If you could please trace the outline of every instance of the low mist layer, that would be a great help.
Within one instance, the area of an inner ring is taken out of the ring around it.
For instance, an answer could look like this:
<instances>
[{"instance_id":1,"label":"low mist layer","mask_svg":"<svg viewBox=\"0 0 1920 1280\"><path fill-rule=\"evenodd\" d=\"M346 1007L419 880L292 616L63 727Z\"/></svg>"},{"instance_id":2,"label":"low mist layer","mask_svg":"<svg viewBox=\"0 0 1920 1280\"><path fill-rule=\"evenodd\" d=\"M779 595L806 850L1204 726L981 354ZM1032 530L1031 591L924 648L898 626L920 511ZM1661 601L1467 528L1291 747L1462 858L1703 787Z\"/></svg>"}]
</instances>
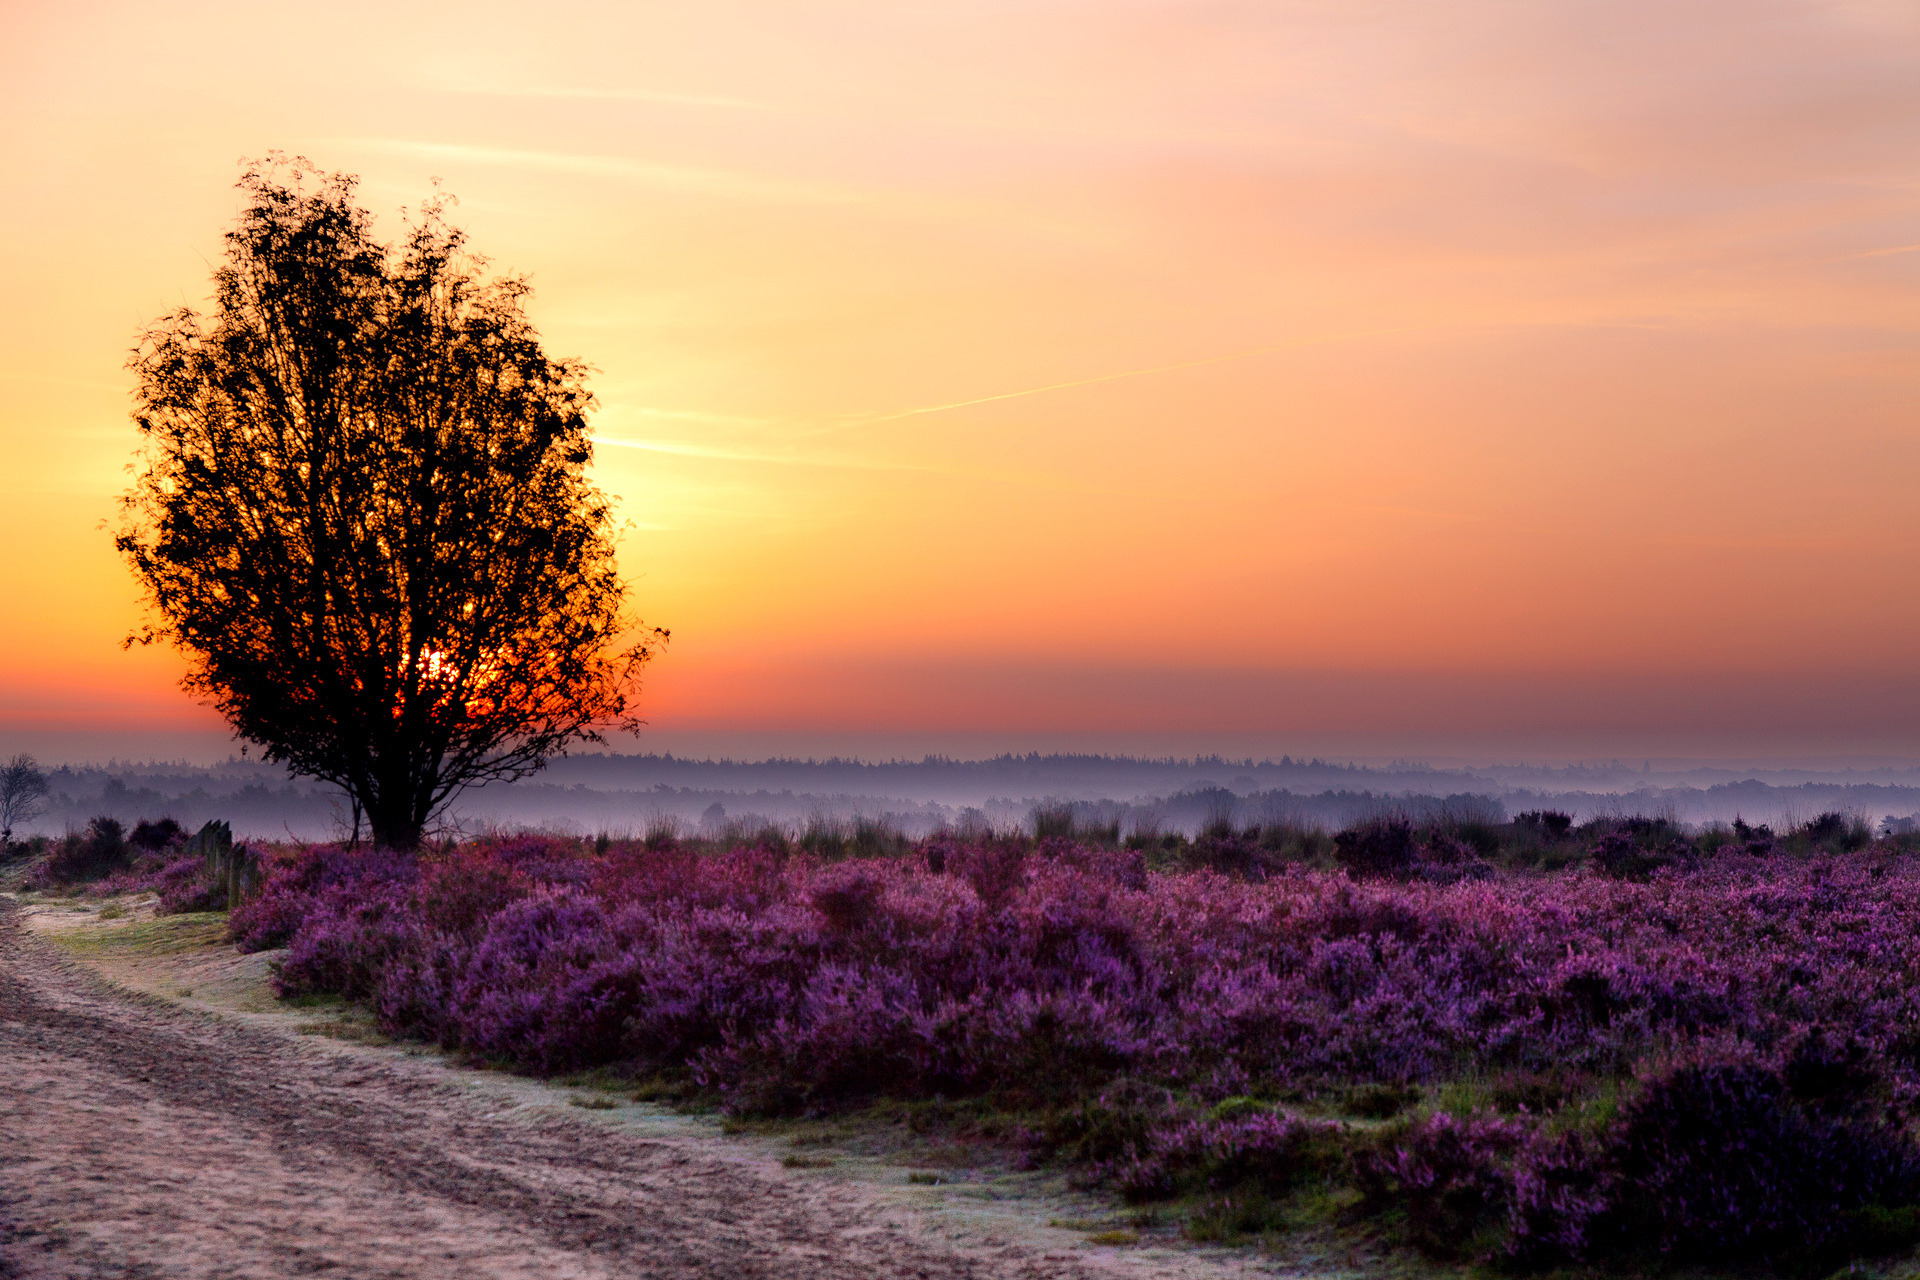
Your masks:
<instances>
[{"instance_id":1,"label":"low mist layer","mask_svg":"<svg viewBox=\"0 0 1920 1280\"><path fill-rule=\"evenodd\" d=\"M629 835L666 824L686 833L709 834L865 818L881 820L916 838L946 826L999 830L1030 829L1036 809L1067 806L1080 821L1192 834L1210 822L1291 823L1333 830L1388 812L1418 817L1444 807L1496 817L1545 808L1582 820L1642 813L1688 824L1745 821L1789 826L1829 811L1896 828L1920 815L1920 766L1864 770L1748 769L1703 765L1604 764L1439 769L1415 763L1371 767L1312 760L1151 759L1065 755L875 762L838 759L741 761L591 754L565 758L532 780L477 789L460 798L450 816L450 832L522 829ZM349 808L337 791L256 762L235 760L209 767L160 763L63 766L50 772L49 807L24 833L59 834L104 815L127 823L170 816L191 829L213 818L229 821L239 836L320 841L349 833Z\"/></svg>"}]
</instances>

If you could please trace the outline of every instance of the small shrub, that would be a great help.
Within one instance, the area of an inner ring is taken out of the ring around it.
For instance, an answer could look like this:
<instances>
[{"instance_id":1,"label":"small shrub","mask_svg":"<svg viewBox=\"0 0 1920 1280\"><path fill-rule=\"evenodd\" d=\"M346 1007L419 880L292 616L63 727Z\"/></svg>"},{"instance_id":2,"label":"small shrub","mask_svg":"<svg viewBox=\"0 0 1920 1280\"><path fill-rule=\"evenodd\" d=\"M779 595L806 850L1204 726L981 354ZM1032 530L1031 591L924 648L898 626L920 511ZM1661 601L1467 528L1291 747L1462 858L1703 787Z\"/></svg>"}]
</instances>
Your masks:
<instances>
[{"instance_id":1,"label":"small shrub","mask_svg":"<svg viewBox=\"0 0 1920 1280\"><path fill-rule=\"evenodd\" d=\"M1376 1084L1361 1086L1348 1090L1343 1100L1343 1109L1350 1115L1370 1119L1389 1119L1400 1114L1420 1100L1421 1093L1419 1089L1399 1084Z\"/></svg>"},{"instance_id":2,"label":"small shrub","mask_svg":"<svg viewBox=\"0 0 1920 1280\"><path fill-rule=\"evenodd\" d=\"M207 871L205 858L197 854L173 859L154 877L154 887L159 897L158 914L175 914L224 910L227 905L227 896Z\"/></svg>"},{"instance_id":3,"label":"small shrub","mask_svg":"<svg viewBox=\"0 0 1920 1280\"><path fill-rule=\"evenodd\" d=\"M1285 821L1268 823L1250 832L1250 836L1257 835L1260 846L1274 863L1315 861L1330 856L1334 847L1332 838L1318 828Z\"/></svg>"},{"instance_id":4,"label":"small shrub","mask_svg":"<svg viewBox=\"0 0 1920 1280\"><path fill-rule=\"evenodd\" d=\"M876 858L897 856L909 852L914 845L896 826L883 819L861 816L848 821L816 815L795 842L801 850L821 860L835 861L847 858ZM786 842L783 836L780 843L783 847Z\"/></svg>"},{"instance_id":5,"label":"small shrub","mask_svg":"<svg viewBox=\"0 0 1920 1280\"><path fill-rule=\"evenodd\" d=\"M825 1156L796 1154L783 1157L781 1163L784 1168L802 1170L832 1168L836 1163L834 1158Z\"/></svg>"},{"instance_id":6,"label":"small shrub","mask_svg":"<svg viewBox=\"0 0 1920 1280\"><path fill-rule=\"evenodd\" d=\"M1013 839L960 842L936 837L922 844L922 852L930 872L960 877L971 886L982 905L991 913L1002 910L1026 884L1028 851L1023 842Z\"/></svg>"},{"instance_id":7,"label":"small shrub","mask_svg":"<svg viewBox=\"0 0 1920 1280\"><path fill-rule=\"evenodd\" d=\"M1210 1200L1188 1218L1183 1230L1187 1238L1197 1243L1238 1244L1248 1235L1261 1235L1285 1228L1286 1218L1283 1206L1270 1198L1256 1193L1243 1193ZM1136 1238L1138 1233L1126 1232L1114 1234Z\"/></svg>"},{"instance_id":8,"label":"small shrub","mask_svg":"<svg viewBox=\"0 0 1920 1280\"><path fill-rule=\"evenodd\" d=\"M1576 1129L1553 1139L1537 1134L1515 1163L1505 1260L1521 1271L1539 1271L1592 1261L1608 1252L1618 1252L1619 1236L1609 1228L1608 1216L1613 1209L1618 1179L1604 1142Z\"/></svg>"},{"instance_id":9,"label":"small shrub","mask_svg":"<svg viewBox=\"0 0 1920 1280\"><path fill-rule=\"evenodd\" d=\"M1513 818L1512 825L1516 831L1530 836L1539 842L1553 842L1566 838L1573 824L1572 816L1561 812L1536 810L1520 813Z\"/></svg>"},{"instance_id":10,"label":"small shrub","mask_svg":"<svg viewBox=\"0 0 1920 1280\"><path fill-rule=\"evenodd\" d=\"M1207 1111L1205 1119L1215 1122L1237 1120L1245 1117L1270 1114L1276 1109L1270 1104L1250 1097L1234 1096L1218 1102Z\"/></svg>"},{"instance_id":11,"label":"small shrub","mask_svg":"<svg viewBox=\"0 0 1920 1280\"><path fill-rule=\"evenodd\" d=\"M1180 1113L1169 1090L1132 1079L1117 1080L1093 1098L1054 1115L1034 1139L1041 1155L1064 1158L1080 1163L1108 1165L1139 1158L1152 1150L1156 1135L1178 1120Z\"/></svg>"},{"instance_id":12,"label":"small shrub","mask_svg":"<svg viewBox=\"0 0 1920 1280\"><path fill-rule=\"evenodd\" d=\"M1866 847L1872 840L1872 828L1861 818L1835 811L1820 814L1789 835L1790 841L1808 850L1833 853L1854 852Z\"/></svg>"},{"instance_id":13,"label":"small shrub","mask_svg":"<svg viewBox=\"0 0 1920 1280\"><path fill-rule=\"evenodd\" d=\"M378 896L395 883L410 884L420 873L414 855L390 851L354 849L339 845L303 845L275 851L263 857L265 878L260 893L230 914L228 932L243 953L270 949L290 943L329 891L341 903L363 894Z\"/></svg>"},{"instance_id":14,"label":"small shrub","mask_svg":"<svg viewBox=\"0 0 1920 1280\"><path fill-rule=\"evenodd\" d=\"M1614 830L1603 832L1589 852L1593 866L1603 874L1616 879L1645 880L1660 869L1690 865L1697 859L1694 847L1683 837L1672 833L1664 824L1635 819Z\"/></svg>"},{"instance_id":15,"label":"small shrub","mask_svg":"<svg viewBox=\"0 0 1920 1280\"><path fill-rule=\"evenodd\" d=\"M1380 1210L1394 1205L1405 1210L1408 1242L1429 1256L1443 1259L1478 1258L1491 1254L1503 1237L1513 1192L1512 1162L1527 1133L1516 1123L1476 1116L1459 1120L1441 1112L1354 1155L1356 1183L1370 1206Z\"/></svg>"},{"instance_id":16,"label":"small shrub","mask_svg":"<svg viewBox=\"0 0 1920 1280\"><path fill-rule=\"evenodd\" d=\"M1796 1045L1784 1064L1782 1075L1789 1092L1800 1105L1825 1114L1843 1116L1861 1113L1871 1104L1882 1083L1882 1074L1872 1049L1854 1036L1838 1037L1821 1028L1814 1028Z\"/></svg>"},{"instance_id":17,"label":"small shrub","mask_svg":"<svg viewBox=\"0 0 1920 1280\"><path fill-rule=\"evenodd\" d=\"M72 885L93 881L130 868L132 851L120 822L110 817L102 816L93 819L84 833L67 835L59 844L46 864L44 874L48 882L55 885Z\"/></svg>"},{"instance_id":18,"label":"small shrub","mask_svg":"<svg viewBox=\"0 0 1920 1280\"><path fill-rule=\"evenodd\" d=\"M599 1096L574 1096L569 1099L569 1105L576 1108L591 1110L608 1110L617 1109L621 1104L618 1100Z\"/></svg>"},{"instance_id":19,"label":"small shrub","mask_svg":"<svg viewBox=\"0 0 1920 1280\"><path fill-rule=\"evenodd\" d=\"M1540 1116L1555 1111L1584 1093L1591 1086L1586 1074L1557 1066L1541 1071L1525 1071L1509 1070L1498 1075L1488 1084L1487 1098L1496 1109L1508 1113L1523 1112Z\"/></svg>"},{"instance_id":20,"label":"small shrub","mask_svg":"<svg viewBox=\"0 0 1920 1280\"><path fill-rule=\"evenodd\" d=\"M170 817L163 817L157 821L143 820L137 823L127 842L135 848L150 853L159 853L186 841L186 832L176 820Z\"/></svg>"},{"instance_id":21,"label":"small shrub","mask_svg":"<svg viewBox=\"0 0 1920 1280\"><path fill-rule=\"evenodd\" d=\"M1339 1126L1265 1110L1240 1109L1225 1117L1158 1124L1143 1143L1128 1142L1121 1158L1108 1163L1108 1172L1125 1199L1134 1205L1186 1195L1232 1192L1241 1203L1262 1202L1287 1194L1311 1176L1326 1173L1339 1139Z\"/></svg>"},{"instance_id":22,"label":"small shrub","mask_svg":"<svg viewBox=\"0 0 1920 1280\"><path fill-rule=\"evenodd\" d=\"M853 857L864 858L895 857L911 851L912 843L898 827L885 819L858 817L854 821L849 851Z\"/></svg>"},{"instance_id":23,"label":"small shrub","mask_svg":"<svg viewBox=\"0 0 1920 1280\"><path fill-rule=\"evenodd\" d=\"M1895 1209L1920 1202L1920 1155L1904 1132L1876 1124L1839 1120L1797 1106L1784 1076L1757 1061L1731 1061L1684 1065L1648 1080L1641 1095L1625 1109L1616 1158L1627 1195L1614 1211L1623 1240L1648 1239L1673 1261L1755 1262L1836 1258L1871 1247L1890 1219L1873 1217L1873 1209Z\"/></svg>"},{"instance_id":24,"label":"small shrub","mask_svg":"<svg viewBox=\"0 0 1920 1280\"><path fill-rule=\"evenodd\" d=\"M811 901L829 931L842 936L864 930L876 917L880 897L886 887L881 876L864 868L850 867L823 875L812 892Z\"/></svg>"},{"instance_id":25,"label":"small shrub","mask_svg":"<svg viewBox=\"0 0 1920 1280\"><path fill-rule=\"evenodd\" d=\"M1038 805L1031 814L1034 838L1039 841L1051 838L1072 839L1075 833L1075 816L1071 804Z\"/></svg>"},{"instance_id":26,"label":"small shrub","mask_svg":"<svg viewBox=\"0 0 1920 1280\"><path fill-rule=\"evenodd\" d=\"M1504 843L1503 838L1508 828L1506 823L1483 819L1459 819L1436 825L1429 840L1429 845L1437 845L1443 840L1459 848L1459 860L1475 860L1487 858L1499 853Z\"/></svg>"},{"instance_id":27,"label":"small shrub","mask_svg":"<svg viewBox=\"0 0 1920 1280\"><path fill-rule=\"evenodd\" d=\"M1260 842L1258 829L1236 833L1230 827L1225 830L1210 830L1197 837L1182 853L1181 863L1189 869L1205 869L1244 879L1264 879L1277 861L1269 850Z\"/></svg>"},{"instance_id":28,"label":"small shrub","mask_svg":"<svg viewBox=\"0 0 1920 1280\"><path fill-rule=\"evenodd\" d=\"M1036 857L1057 866L1071 868L1116 886L1132 890L1144 890L1147 886L1147 866L1143 851L1121 847L1116 844L1094 845L1054 839L1041 842L1035 852Z\"/></svg>"},{"instance_id":29,"label":"small shrub","mask_svg":"<svg viewBox=\"0 0 1920 1280\"><path fill-rule=\"evenodd\" d=\"M1419 864L1420 855L1412 824L1403 819L1375 819L1338 833L1334 838L1336 861L1356 877L1384 877L1405 876Z\"/></svg>"}]
</instances>

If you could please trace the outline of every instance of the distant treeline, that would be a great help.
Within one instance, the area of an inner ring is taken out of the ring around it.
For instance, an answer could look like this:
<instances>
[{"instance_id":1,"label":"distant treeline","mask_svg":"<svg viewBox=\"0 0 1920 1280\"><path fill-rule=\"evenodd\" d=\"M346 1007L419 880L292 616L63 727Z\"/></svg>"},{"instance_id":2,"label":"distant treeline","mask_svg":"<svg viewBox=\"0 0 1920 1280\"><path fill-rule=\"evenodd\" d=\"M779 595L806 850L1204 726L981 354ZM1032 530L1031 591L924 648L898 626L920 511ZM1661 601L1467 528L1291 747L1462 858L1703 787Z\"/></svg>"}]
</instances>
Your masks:
<instances>
[{"instance_id":1,"label":"distant treeline","mask_svg":"<svg viewBox=\"0 0 1920 1280\"><path fill-rule=\"evenodd\" d=\"M1521 785L1493 770L1444 770L1409 764L1378 768L1318 760L1146 759L1090 755L1007 756L975 761L942 759L869 763L851 760L695 761L664 755L584 755L561 760L535 779L467 793L454 811L455 831L538 828L578 834L638 832L667 819L690 833L773 824L798 829L819 818L870 818L917 836L947 825L1026 830L1036 808L1069 806L1081 821L1193 833L1211 821L1294 824L1335 830L1388 813L1423 822L1437 815L1484 815L1489 821L1532 810L1560 810L1581 820L1642 814L1694 825L1738 819L1787 826L1825 812L1845 812L1877 825L1920 813L1920 772L1868 781L1852 773L1688 783L1678 774L1626 769L1609 779L1585 774L1575 786ZM46 835L81 829L99 815L127 823L169 816L191 829L218 817L240 834L273 839L329 839L345 833L348 811L337 791L256 761L234 760L211 767L120 762L52 770L48 813L31 828Z\"/></svg>"}]
</instances>

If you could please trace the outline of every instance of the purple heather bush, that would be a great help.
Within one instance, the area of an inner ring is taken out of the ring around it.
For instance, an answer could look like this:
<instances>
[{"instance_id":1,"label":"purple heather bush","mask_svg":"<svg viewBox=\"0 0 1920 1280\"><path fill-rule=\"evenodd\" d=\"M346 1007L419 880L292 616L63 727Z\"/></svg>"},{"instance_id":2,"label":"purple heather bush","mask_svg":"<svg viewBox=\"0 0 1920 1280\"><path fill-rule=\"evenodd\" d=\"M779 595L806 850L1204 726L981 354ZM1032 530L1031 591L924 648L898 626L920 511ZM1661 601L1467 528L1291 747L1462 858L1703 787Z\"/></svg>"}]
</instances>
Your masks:
<instances>
[{"instance_id":1,"label":"purple heather bush","mask_svg":"<svg viewBox=\"0 0 1920 1280\"><path fill-rule=\"evenodd\" d=\"M1053 836L1042 841L930 839L910 855L829 861L766 843L705 855L669 840L593 847L535 835L476 842L411 858L326 846L275 853L264 891L231 922L243 948L279 946L282 993L332 992L369 1001L386 1028L538 1074L604 1066L693 1082L741 1113L818 1113L875 1099L985 1098L1006 1109L1053 1116L1038 1148L1103 1170L1130 1198L1213 1196L1234 1221L1312 1179L1341 1180L1399 1208L1409 1242L1435 1253L1549 1267L1647 1250L1679 1262L1714 1256L1794 1266L1909 1240L1920 1178L1906 1125L1920 1073L1920 863L1877 846L1845 857L1677 856L1629 866L1625 846L1567 874L1488 874L1473 845L1379 823L1338 847L1342 870L1318 871L1217 847L1208 859L1244 870L1149 871L1140 852ZM1350 1098L1361 1085L1406 1101L1460 1078L1488 1081L1484 1101L1511 1114L1420 1112L1347 1149L1338 1125L1253 1100ZM1619 1103L1571 1120L1568 1098L1607 1080Z\"/></svg>"},{"instance_id":2,"label":"purple heather bush","mask_svg":"<svg viewBox=\"0 0 1920 1280\"><path fill-rule=\"evenodd\" d=\"M171 858L157 871L152 873L148 882L158 895L158 914L173 914L223 910L227 905L227 897L208 870L205 857L197 854Z\"/></svg>"},{"instance_id":3,"label":"purple heather bush","mask_svg":"<svg viewBox=\"0 0 1920 1280\"><path fill-rule=\"evenodd\" d=\"M1254 1104L1238 1108L1229 1106L1201 1119L1162 1123L1108 1166L1116 1186L1129 1201L1137 1203L1168 1199L1181 1194L1239 1193L1263 1196L1284 1192L1311 1177L1327 1173L1341 1126L1334 1122L1306 1120Z\"/></svg>"},{"instance_id":4,"label":"purple heather bush","mask_svg":"<svg viewBox=\"0 0 1920 1280\"><path fill-rule=\"evenodd\" d=\"M1633 1189L1614 1206L1613 1229L1627 1237L1656 1241L1663 1255L1679 1262L1711 1262L1728 1259L1795 1264L1824 1272L1847 1260L1849 1237L1861 1231L1861 1215L1920 1204L1920 1155L1907 1132L1882 1116L1844 1114L1862 1109L1857 1098L1834 1114L1835 1097L1795 1098L1792 1077L1759 1060L1741 1060L1741 1056L1685 1064L1651 1079L1623 1116L1612 1160L1624 1185Z\"/></svg>"},{"instance_id":5,"label":"purple heather bush","mask_svg":"<svg viewBox=\"0 0 1920 1280\"><path fill-rule=\"evenodd\" d=\"M179 854L187 835L172 818L139 822L129 838L118 821L105 817L95 819L84 834L69 834L27 880L30 888L70 892L95 898L150 893L158 895L157 914L214 911L226 907L226 895L218 889L202 857Z\"/></svg>"},{"instance_id":6,"label":"purple heather bush","mask_svg":"<svg viewBox=\"0 0 1920 1280\"><path fill-rule=\"evenodd\" d=\"M1514 1158L1527 1139L1527 1128L1515 1121L1477 1115L1458 1120L1442 1110L1413 1125L1403 1136L1355 1153L1354 1166L1358 1187L1375 1208L1398 1206L1404 1210L1408 1240L1427 1254L1447 1258L1485 1256L1493 1251L1492 1238L1504 1230L1513 1200Z\"/></svg>"}]
</instances>

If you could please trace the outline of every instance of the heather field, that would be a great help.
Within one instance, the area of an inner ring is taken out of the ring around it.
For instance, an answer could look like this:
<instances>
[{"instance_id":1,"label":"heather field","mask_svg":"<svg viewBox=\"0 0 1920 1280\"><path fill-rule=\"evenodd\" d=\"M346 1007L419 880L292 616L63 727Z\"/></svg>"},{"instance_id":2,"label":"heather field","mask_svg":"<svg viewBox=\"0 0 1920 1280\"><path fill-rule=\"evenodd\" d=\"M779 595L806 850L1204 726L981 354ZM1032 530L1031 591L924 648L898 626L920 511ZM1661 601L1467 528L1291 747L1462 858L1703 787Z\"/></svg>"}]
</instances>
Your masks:
<instances>
[{"instance_id":1,"label":"heather field","mask_svg":"<svg viewBox=\"0 0 1920 1280\"><path fill-rule=\"evenodd\" d=\"M1199 1241L1277 1239L1289 1232L1350 1233L1451 1260L1517 1269L1711 1267L1822 1276L1855 1260L1907 1253L1920 1237L1920 987L1920 856L1832 814L1777 836L1763 827L1690 831L1649 819L1572 824L1556 813L1426 825L1382 819L1332 836L1293 827L1120 840L1041 814L1041 835L795 841L777 831L736 842L569 840L531 834L475 840L410 857L320 845L272 849L265 889L230 917L238 946L278 953L280 993L365 1001L386 1031L534 1075L601 1071L654 1098L751 1117L880 1114L1068 1168ZM180 910L207 906L201 862L155 855L95 891L151 887ZM85 864L85 840L74 839L46 865Z\"/></svg>"}]
</instances>

